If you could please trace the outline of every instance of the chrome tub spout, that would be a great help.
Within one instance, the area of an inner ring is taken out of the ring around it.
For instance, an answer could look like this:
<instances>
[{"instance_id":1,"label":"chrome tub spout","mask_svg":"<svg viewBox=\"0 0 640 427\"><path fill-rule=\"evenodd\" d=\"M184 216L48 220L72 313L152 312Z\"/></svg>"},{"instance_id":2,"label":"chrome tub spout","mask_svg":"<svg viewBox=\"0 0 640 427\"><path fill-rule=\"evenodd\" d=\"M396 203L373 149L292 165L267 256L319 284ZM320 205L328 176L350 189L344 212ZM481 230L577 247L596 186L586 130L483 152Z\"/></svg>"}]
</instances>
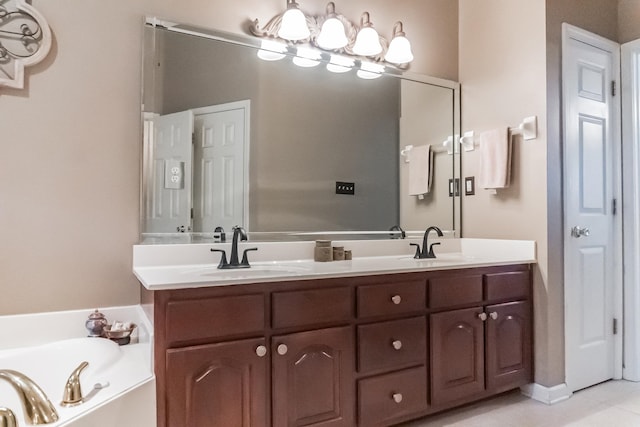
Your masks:
<instances>
[{"instance_id":1,"label":"chrome tub spout","mask_svg":"<svg viewBox=\"0 0 640 427\"><path fill-rule=\"evenodd\" d=\"M58 415L54 407L42 389L33 381L25 375L13 370L0 370L0 379L4 379L10 383L18 393L24 409L27 418L34 425L39 425L52 423L58 421Z\"/></svg>"}]
</instances>

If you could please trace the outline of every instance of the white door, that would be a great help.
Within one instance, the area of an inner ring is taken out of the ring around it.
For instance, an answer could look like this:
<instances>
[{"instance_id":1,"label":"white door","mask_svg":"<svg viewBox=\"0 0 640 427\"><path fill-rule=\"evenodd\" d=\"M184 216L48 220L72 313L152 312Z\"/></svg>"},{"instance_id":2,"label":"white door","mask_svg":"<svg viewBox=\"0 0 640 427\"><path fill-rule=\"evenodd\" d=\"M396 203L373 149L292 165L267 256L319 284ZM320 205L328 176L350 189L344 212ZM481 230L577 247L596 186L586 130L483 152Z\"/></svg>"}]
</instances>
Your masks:
<instances>
[{"instance_id":1,"label":"white door","mask_svg":"<svg viewBox=\"0 0 640 427\"><path fill-rule=\"evenodd\" d=\"M191 197L193 113L189 110L167 115L155 117L153 121L153 149L151 154L152 166L150 173L153 177L151 187L147 189L146 226L145 231L149 233L170 233L191 231Z\"/></svg>"},{"instance_id":2,"label":"white door","mask_svg":"<svg viewBox=\"0 0 640 427\"><path fill-rule=\"evenodd\" d=\"M640 264L638 256L640 252L640 39L635 41L627 43L622 46L622 85L621 89L622 99L623 149L624 195L624 228L625 232L624 247L624 260L625 264L624 275L624 327L624 367L623 378L635 381L640 381Z\"/></svg>"},{"instance_id":3,"label":"white door","mask_svg":"<svg viewBox=\"0 0 640 427\"><path fill-rule=\"evenodd\" d=\"M193 110L195 114L194 185L194 231L205 232L213 232L216 227L222 226L228 233L234 225L240 225L248 230L248 176L249 100L231 103Z\"/></svg>"},{"instance_id":4,"label":"white door","mask_svg":"<svg viewBox=\"0 0 640 427\"><path fill-rule=\"evenodd\" d=\"M565 24L563 35L564 184L565 300L565 356L566 382L569 389L575 391L621 375L621 334L614 336L614 323L620 312L622 279L620 215L616 215L616 202L620 207L620 172L619 113L618 98L613 95L614 87L619 87L619 46L615 43Z\"/></svg>"}]
</instances>

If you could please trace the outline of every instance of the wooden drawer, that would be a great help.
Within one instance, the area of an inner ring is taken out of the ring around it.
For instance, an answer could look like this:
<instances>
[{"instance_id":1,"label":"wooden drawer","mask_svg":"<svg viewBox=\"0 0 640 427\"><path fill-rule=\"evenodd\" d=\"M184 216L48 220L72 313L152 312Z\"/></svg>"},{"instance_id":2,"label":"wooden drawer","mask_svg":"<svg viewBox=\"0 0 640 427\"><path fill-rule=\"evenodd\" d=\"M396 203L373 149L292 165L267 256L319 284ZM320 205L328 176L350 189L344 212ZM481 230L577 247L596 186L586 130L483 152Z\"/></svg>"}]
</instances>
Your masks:
<instances>
[{"instance_id":1,"label":"wooden drawer","mask_svg":"<svg viewBox=\"0 0 640 427\"><path fill-rule=\"evenodd\" d=\"M526 299L529 297L530 281L530 276L529 271L516 271L491 274L485 274L485 293L486 299L490 300L507 299L511 300Z\"/></svg>"},{"instance_id":2,"label":"wooden drawer","mask_svg":"<svg viewBox=\"0 0 640 427\"><path fill-rule=\"evenodd\" d=\"M284 292L276 292L272 294L272 318L273 328L280 328L351 321L352 309L351 289L346 287Z\"/></svg>"},{"instance_id":3,"label":"wooden drawer","mask_svg":"<svg viewBox=\"0 0 640 427\"><path fill-rule=\"evenodd\" d=\"M443 308L468 304L481 303L483 299L482 275L472 275L474 276L442 277L436 277L428 280L429 288L429 293L428 304L430 308Z\"/></svg>"},{"instance_id":4,"label":"wooden drawer","mask_svg":"<svg viewBox=\"0 0 640 427\"><path fill-rule=\"evenodd\" d=\"M419 367L366 379L358 381L358 409L360 426L370 426L387 425L391 421L396 418L425 410L427 406L427 375L425 367Z\"/></svg>"},{"instance_id":5,"label":"wooden drawer","mask_svg":"<svg viewBox=\"0 0 640 427\"><path fill-rule=\"evenodd\" d=\"M410 364L426 364L426 347L427 333L425 316L407 319L384 322L358 326L358 372L365 372L383 369L401 368Z\"/></svg>"},{"instance_id":6,"label":"wooden drawer","mask_svg":"<svg viewBox=\"0 0 640 427\"><path fill-rule=\"evenodd\" d=\"M166 333L167 347L175 343L252 333L263 333L265 326L264 296L260 294L254 295L220 297L189 300L168 301L166 309Z\"/></svg>"},{"instance_id":7,"label":"wooden drawer","mask_svg":"<svg viewBox=\"0 0 640 427\"><path fill-rule=\"evenodd\" d=\"M359 286L357 290L357 309L359 317L367 317L407 313L425 309L426 303L426 285L425 281L408 281L388 284Z\"/></svg>"}]
</instances>

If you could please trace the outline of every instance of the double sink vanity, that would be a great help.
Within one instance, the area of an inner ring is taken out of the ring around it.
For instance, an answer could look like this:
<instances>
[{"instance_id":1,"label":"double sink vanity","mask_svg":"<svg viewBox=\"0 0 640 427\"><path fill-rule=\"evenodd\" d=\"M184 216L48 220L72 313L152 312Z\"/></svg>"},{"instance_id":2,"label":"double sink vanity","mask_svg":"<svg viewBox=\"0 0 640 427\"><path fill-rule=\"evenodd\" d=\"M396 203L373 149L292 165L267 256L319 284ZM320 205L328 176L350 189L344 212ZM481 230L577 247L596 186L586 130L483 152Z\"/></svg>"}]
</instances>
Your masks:
<instances>
[{"instance_id":1,"label":"double sink vanity","mask_svg":"<svg viewBox=\"0 0 640 427\"><path fill-rule=\"evenodd\" d=\"M155 363L159 427L198 426L390 426L522 386L532 381L532 329L531 264L535 263L535 242L473 239L442 239L434 259L414 259L412 243L423 243L415 239L343 241L339 244L353 251L353 261L313 262L314 242L250 243L259 250L252 252L251 269L223 270L215 268L220 256L210 249L228 249L229 244L139 245L134 247L134 272L141 283L143 306L153 311L155 334Z\"/></svg>"}]
</instances>

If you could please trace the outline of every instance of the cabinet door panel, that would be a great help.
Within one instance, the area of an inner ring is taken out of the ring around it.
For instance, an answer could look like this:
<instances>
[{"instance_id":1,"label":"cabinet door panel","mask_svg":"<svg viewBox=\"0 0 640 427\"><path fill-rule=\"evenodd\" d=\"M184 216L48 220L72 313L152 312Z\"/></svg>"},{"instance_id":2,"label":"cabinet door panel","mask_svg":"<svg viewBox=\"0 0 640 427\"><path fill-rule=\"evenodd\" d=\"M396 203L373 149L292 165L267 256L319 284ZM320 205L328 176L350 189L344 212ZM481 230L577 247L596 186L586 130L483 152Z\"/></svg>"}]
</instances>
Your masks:
<instances>
[{"instance_id":1,"label":"cabinet door panel","mask_svg":"<svg viewBox=\"0 0 640 427\"><path fill-rule=\"evenodd\" d=\"M308 426L318 425L334 427L354 425L354 407L353 372L354 368L353 335L351 327L340 327L292 334L273 338L272 344L273 352L272 373L273 395L273 427Z\"/></svg>"},{"instance_id":2,"label":"cabinet door panel","mask_svg":"<svg viewBox=\"0 0 640 427\"><path fill-rule=\"evenodd\" d=\"M229 426L248 427L267 426L266 393L267 358L256 355L256 347L265 345L265 340L260 338L248 340L167 350L167 394L166 398L167 410L167 425L173 427L225 427Z\"/></svg>"},{"instance_id":3,"label":"cabinet door panel","mask_svg":"<svg viewBox=\"0 0 640 427\"><path fill-rule=\"evenodd\" d=\"M467 309L450 311L431 315L431 336L430 340L431 358L431 371L432 375L431 390L432 404L437 405L449 403L482 392L484 388L484 322L477 316L484 311L479 307Z\"/></svg>"},{"instance_id":4,"label":"cabinet door panel","mask_svg":"<svg viewBox=\"0 0 640 427\"><path fill-rule=\"evenodd\" d=\"M528 300L510 303L500 304L487 307L486 311L489 315L487 326L487 388L492 391L498 392L526 384L531 380L531 356L532 352L531 345L531 322L529 305Z\"/></svg>"}]
</instances>

